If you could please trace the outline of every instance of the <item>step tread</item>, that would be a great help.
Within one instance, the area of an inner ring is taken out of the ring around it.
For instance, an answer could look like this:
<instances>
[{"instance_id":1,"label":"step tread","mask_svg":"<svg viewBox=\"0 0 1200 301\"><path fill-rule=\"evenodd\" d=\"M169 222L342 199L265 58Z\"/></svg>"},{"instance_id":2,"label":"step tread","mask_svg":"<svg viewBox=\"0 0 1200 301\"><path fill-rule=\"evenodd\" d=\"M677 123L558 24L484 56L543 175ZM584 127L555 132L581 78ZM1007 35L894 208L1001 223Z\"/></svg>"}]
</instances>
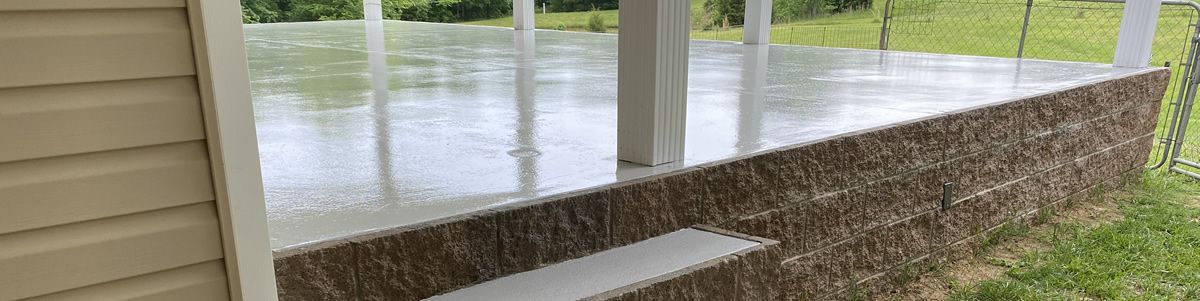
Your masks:
<instances>
[{"instance_id":1,"label":"step tread","mask_svg":"<svg viewBox=\"0 0 1200 301\"><path fill-rule=\"evenodd\" d=\"M762 243L690 228L651 238L643 241L535 270L512 275L427 299L439 301L460 300L520 300L524 301L543 300L577 300L617 289L642 281L664 275L757 246Z\"/></svg>"}]
</instances>

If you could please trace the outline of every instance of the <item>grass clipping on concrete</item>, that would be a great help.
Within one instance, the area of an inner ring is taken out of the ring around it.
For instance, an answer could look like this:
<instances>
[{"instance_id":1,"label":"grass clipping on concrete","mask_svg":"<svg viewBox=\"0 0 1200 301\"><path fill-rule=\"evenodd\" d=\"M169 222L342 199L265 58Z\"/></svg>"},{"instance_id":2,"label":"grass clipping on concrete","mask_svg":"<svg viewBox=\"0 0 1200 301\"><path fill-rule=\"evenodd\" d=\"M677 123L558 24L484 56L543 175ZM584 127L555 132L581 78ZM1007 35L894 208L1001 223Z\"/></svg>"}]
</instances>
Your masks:
<instances>
[{"instance_id":1,"label":"grass clipping on concrete","mask_svg":"<svg viewBox=\"0 0 1200 301\"><path fill-rule=\"evenodd\" d=\"M1157 172L1147 172L1125 192L1093 191L1091 198L1063 206L1058 212L1044 211L1036 217L1032 227L1013 224L1003 226L988 237L975 257L938 267L932 272L888 296L876 296L886 300L1200 300L1200 185L1184 177Z\"/></svg>"}]
</instances>

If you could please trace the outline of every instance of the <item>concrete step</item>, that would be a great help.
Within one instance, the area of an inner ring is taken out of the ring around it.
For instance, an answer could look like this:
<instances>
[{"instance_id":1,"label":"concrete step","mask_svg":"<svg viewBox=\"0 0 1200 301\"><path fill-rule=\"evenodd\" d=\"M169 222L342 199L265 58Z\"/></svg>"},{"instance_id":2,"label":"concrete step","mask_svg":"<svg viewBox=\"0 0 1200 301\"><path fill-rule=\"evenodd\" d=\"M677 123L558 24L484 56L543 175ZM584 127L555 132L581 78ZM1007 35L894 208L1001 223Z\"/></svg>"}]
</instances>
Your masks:
<instances>
[{"instance_id":1,"label":"concrete step","mask_svg":"<svg viewBox=\"0 0 1200 301\"><path fill-rule=\"evenodd\" d=\"M775 253L775 241L712 229L688 228L621 247L537 269L504 277L427 299L439 301L458 300L530 301L551 300L648 300L652 299L757 300L777 299L778 259L770 257Z\"/></svg>"}]
</instances>

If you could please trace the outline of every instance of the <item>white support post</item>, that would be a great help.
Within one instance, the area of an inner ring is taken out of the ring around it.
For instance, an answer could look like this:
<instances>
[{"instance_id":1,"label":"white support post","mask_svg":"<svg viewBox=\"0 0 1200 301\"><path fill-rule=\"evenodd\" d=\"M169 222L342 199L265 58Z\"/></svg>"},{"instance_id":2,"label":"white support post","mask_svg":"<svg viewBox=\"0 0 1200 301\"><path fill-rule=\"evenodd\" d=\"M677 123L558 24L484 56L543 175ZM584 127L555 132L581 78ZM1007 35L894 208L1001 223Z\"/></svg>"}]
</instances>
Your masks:
<instances>
[{"instance_id":1,"label":"white support post","mask_svg":"<svg viewBox=\"0 0 1200 301\"><path fill-rule=\"evenodd\" d=\"M364 10L364 20L371 21L380 21L383 19L382 6L381 0L363 0Z\"/></svg>"},{"instance_id":2,"label":"white support post","mask_svg":"<svg viewBox=\"0 0 1200 301\"><path fill-rule=\"evenodd\" d=\"M1126 0L1124 12L1120 27L1113 65L1117 67L1147 67L1151 59L1153 41L1161 7L1161 0Z\"/></svg>"},{"instance_id":3,"label":"white support post","mask_svg":"<svg viewBox=\"0 0 1200 301\"><path fill-rule=\"evenodd\" d=\"M224 247L224 258L232 300L258 300L271 301L278 300L270 241L268 234L265 201L251 94L240 5L238 1L212 0L189 0L188 5L192 15L193 45L198 49L197 66L202 97L211 99L212 107L205 109L205 120L209 142L210 155L213 159L214 181Z\"/></svg>"},{"instance_id":4,"label":"white support post","mask_svg":"<svg viewBox=\"0 0 1200 301\"><path fill-rule=\"evenodd\" d=\"M745 6L743 40L743 44L770 44L770 35L772 15L772 0L745 0Z\"/></svg>"},{"instance_id":5,"label":"white support post","mask_svg":"<svg viewBox=\"0 0 1200 301\"><path fill-rule=\"evenodd\" d=\"M618 39L618 160L652 166L682 160L684 151L689 38L690 28L690 0L620 0L619 22L622 27Z\"/></svg>"},{"instance_id":6,"label":"white support post","mask_svg":"<svg viewBox=\"0 0 1200 301\"><path fill-rule=\"evenodd\" d=\"M535 29L534 17L536 8L533 0L513 0L513 25L515 30L531 30Z\"/></svg>"}]
</instances>

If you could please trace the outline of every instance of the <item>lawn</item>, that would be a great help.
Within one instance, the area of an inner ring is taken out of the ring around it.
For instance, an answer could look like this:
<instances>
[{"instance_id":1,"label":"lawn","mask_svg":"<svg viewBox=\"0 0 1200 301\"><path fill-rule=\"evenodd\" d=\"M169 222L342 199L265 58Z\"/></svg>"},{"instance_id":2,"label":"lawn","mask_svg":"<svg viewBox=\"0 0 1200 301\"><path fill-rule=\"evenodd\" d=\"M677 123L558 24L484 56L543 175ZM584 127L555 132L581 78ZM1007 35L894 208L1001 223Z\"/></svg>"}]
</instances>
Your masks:
<instances>
[{"instance_id":1,"label":"lawn","mask_svg":"<svg viewBox=\"0 0 1200 301\"><path fill-rule=\"evenodd\" d=\"M949 296L951 300L1200 300L1200 190L1179 176L1169 176L1156 172L1145 174L1131 195L1116 202L1120 217L1111 222L1093 226L1077 222L1056 224L1047 229L1023 235L1048 247L1021 255L1019 259L1009 262L1000 261L996 264L1008 267L999 277L966 287L960 287Z\"/></svg>"}]
</instances>

